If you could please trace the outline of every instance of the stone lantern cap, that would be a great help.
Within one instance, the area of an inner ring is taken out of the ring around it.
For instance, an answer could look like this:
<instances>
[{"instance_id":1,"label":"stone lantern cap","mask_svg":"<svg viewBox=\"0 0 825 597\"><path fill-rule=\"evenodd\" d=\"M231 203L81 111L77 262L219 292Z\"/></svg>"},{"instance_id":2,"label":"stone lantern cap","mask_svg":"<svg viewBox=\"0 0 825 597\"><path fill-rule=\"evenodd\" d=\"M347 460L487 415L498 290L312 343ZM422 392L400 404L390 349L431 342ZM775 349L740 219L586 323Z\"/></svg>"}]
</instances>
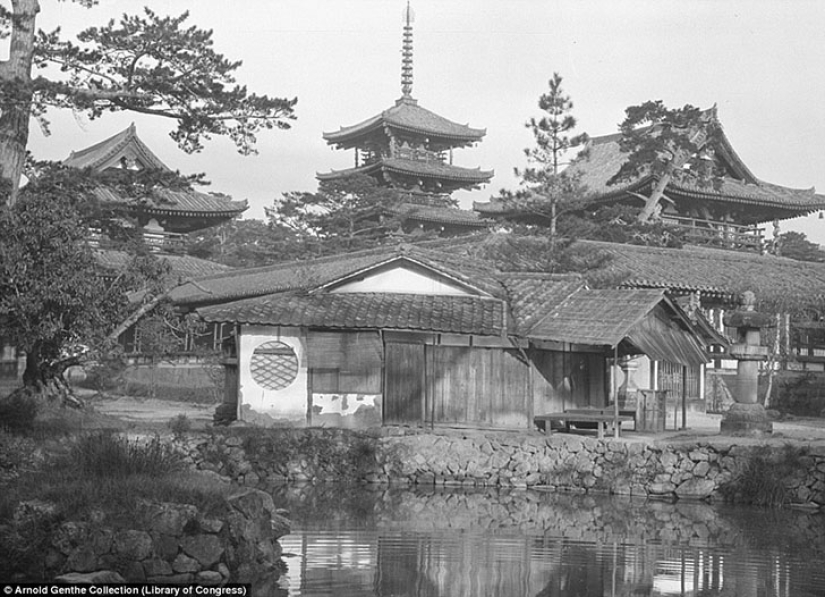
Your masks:
<instances>
[{"instance_id":1,"label":"stone lantern cap","mask_svg":"<svg viewBox=\"0 0 825 597\"><path fill-rule=\"evenodd\" d=\"M769 314L761 313L754 311L746 311L738 310L728 314L724 318L725 325L729 327L742 328L751 328L753 329L775 327L775 317Z\"/></svg>"},{"instance_id":2,"label":"stone lantern cap","mask_svg":"<svg viewBox=\"0 0 825 597\"><path fill-rule=\"evenodd\" d=\"M742 294L741 309L728 314L724 318L725 326L737 328L741 331L744 329L754 329L775 327L774 315L762 313L755 310L755 303L756 301L754 293L750 291L747 291Z\"/></svg>"}]
</instances>

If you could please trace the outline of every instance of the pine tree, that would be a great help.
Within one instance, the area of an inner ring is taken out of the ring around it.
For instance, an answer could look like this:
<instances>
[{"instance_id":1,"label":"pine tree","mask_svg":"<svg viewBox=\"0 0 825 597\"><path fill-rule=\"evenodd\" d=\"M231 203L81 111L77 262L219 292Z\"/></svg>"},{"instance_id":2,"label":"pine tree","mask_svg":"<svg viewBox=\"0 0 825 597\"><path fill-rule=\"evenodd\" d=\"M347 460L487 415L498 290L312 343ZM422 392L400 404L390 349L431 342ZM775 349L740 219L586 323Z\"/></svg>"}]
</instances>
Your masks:
<instances>
[{"instance_id":1,"label":"pine tree","mask_svg":"<svg viewBox=\"0 0 825 597\"><path fill-rule=\"evenodd\" d=\"M539 213L549 219L549 231L551 238L555 237L561 204L566 202L572 204L581 199L583 192L577 179L562 170L564 159L569 151L586 143L588 138L586 134L570 136L577 124L576 120L572 115L573 104L562 88L562 77L556 72L548 83L550 89L539 97L538 106L547 114L538 119L532 117L525 125L532 132L536 146L524 150L529 162L535 165L522 170L514 169L524 188L515 198L522 199L528 210Z\"/></svg>"},{"instance_id":2,"label":"pine tree","mask_svg":"<svg viewBox=\"0 0 825 597\"><path fill-rule=\"evenodd\" d=\"M28 142L29 121L34 116L46 131L49 123L43 118L48 108L69 109L87 114L92 120L109 111L128 111L168 118L177 124L170 134L184 152L194 152L202 149L202 141L217 134L230 138L242 154L255 153L256 133L273 128L288 128L296 101L254 94L235 81L235 72L242 62L229 60L213 49L212 32L187 25L188 12L176 17L159 16L147 8L142 15L124 16L101 27L90 27L78 35L79 44L61 39L59 30L44 32L36 28L36 18L40 9L39 0L10 0L11 8L0 6L0 36L10 38L9 59L0 62L0 176L5 182L0 204L12 205L16 200ZM83 6L92 7L97 0L73 0Z\"/></svg>"},{"instance_id":3,"label":"pine tree","mask_svg":"<svg viewBox=\"0 0 825 597\"><path fill-rule=\"evenodd\" d=\"M626 118L620 125L622 136L619 148L630 155L617 173L609 180L608 184L637 179L644 176L653 176L654 183L648 196L638 195L646 203L637 217L640 222L650 222L658 210L668 184L688 178L700 186L718 185L722 180L714 176L713 163L706 152L721 131L714 109L705 111L690 105L675 109L667 108L660 99L629 107L625 110Z\"/></svg>"}]
</instances>

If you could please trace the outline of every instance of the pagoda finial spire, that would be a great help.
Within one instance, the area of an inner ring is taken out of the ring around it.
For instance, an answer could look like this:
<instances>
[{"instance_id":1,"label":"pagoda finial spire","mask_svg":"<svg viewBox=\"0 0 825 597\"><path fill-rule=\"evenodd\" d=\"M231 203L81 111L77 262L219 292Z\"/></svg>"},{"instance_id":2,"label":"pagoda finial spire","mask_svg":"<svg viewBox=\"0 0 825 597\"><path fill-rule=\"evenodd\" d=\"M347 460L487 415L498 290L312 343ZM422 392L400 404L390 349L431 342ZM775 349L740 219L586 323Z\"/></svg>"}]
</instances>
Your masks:
<instances>
[{"instance_id":1,"label":"pagoda finial spire","mask_svg":"<svg viewBox=\"0 0 825 597\"><path fill-rule=\"evenodd\" d=\"M402 54L402 75L401 80L403 97L407 98L411 97L413 81L413 40L412 23L414 20L414 14L411 8L408 0L407 5L404 11L404 20Z\"/></svg>"}]
</instances>

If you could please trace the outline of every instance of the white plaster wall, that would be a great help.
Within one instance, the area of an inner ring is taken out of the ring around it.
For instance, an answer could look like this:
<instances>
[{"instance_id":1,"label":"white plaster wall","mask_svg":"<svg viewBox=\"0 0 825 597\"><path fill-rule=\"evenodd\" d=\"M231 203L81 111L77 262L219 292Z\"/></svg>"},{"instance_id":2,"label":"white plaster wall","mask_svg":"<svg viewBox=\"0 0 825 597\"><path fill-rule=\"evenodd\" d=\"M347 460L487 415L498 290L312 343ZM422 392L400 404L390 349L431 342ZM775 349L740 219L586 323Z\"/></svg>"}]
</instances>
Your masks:
<instances>
[{"instance_id":1,"label":"white plaster wall","mask_svg":"<svg viewBox=\"0 0 825 597\"><path fill-rule=\"evenodd\" d=\"M260 326L241 326L239 346L239 410L241 419L264 423L258 418L262 415L274 420L284 420L306 423L308 380L306 346L305 339L299 328ZM299 364L298 375L290 385L280 390L271 390L261 387L253 380L250 366L251 356L256 347L268 341L279 341L291 347L297 355Z\"/></svg>"},{"instance_id":2,"label":"white plaster wall","mask_svg":"<svg viewBox=\"0 0 825 597\"><path fill-rule=\"evenodd\" d=\"M362 279L350 282L331 290L332 293L389 293L466 296L471 294L459 285L445 278L435 276L431 277L403 266L399 266L390 270L367 275Z\"/></svg>"}]
</instances>

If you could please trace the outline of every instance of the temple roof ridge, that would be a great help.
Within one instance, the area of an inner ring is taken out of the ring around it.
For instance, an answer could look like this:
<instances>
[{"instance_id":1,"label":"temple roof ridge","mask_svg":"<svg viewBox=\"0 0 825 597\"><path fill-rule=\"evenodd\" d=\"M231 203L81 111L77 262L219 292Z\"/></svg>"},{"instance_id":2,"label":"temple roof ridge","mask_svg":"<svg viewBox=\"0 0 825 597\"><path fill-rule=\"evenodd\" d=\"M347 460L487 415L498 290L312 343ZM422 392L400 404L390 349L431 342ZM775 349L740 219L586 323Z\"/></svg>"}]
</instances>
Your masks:
<instances>
[{"instance_id":1,"label":"temple roof ridge","mask_svg":"<svg viewBox=\"0 0 825 597\"><path fill-rule=\"evenodd\" d=\"M76 168L90 168L102 170L116 163L119 156L123 157L126 150L130 147L135 158L139 158L145 167L166 170L171 170L138 136L135 123L133 121L127 128L104 140L80 150L71 151L69 156L63 161L64 165Z\"/></svg>"}]
</instances>

